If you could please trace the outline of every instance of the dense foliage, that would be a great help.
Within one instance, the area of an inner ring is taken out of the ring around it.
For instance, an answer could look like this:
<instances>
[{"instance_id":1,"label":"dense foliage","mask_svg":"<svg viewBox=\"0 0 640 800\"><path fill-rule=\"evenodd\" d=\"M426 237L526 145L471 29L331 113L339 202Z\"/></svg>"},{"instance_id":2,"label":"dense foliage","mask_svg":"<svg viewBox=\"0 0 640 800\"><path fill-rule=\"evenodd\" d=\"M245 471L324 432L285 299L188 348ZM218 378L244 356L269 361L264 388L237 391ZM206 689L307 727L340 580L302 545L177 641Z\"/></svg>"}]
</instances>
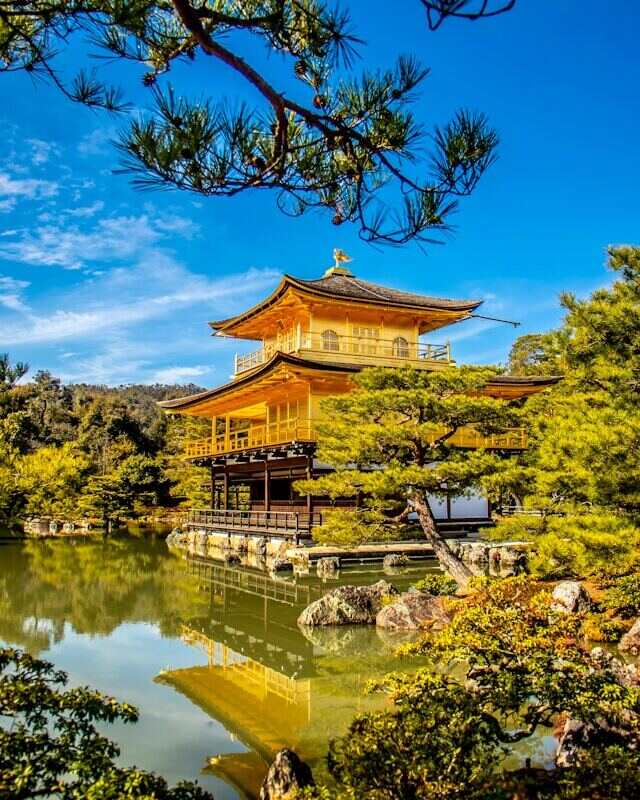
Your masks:
<instances>
[{"instance_id":1,"label":"dense foliage","mask_svg":"<svg viewBox=\"0 0 640 800\"><path fill-rule=\"evenodd\" d=\"M454 436L468 430L487 436L503 433L515 425L516 411L506 402L482 392L496 372L488 369L463 366L455 370L433 372L412 368L391 370L384 368L367 369L354 378L357 388L346 396L330 399L323 406L325 417L332 422L319 426L319 459L335 467L335 472L311 481L298 481L298 491L333 497L361 498L361 508L356 512L337 509L325 515L324 524L313 533L319 541L353 544L393 534L393 523L407 520L410 513L416 513L423 531L441 564L461 586L465 586L472 573L453 553L438 531L426 496L445 497L447 493L463 494L481 486L484 479L501 469L501 458L487 449L458 447Z\"/></svg>"},{"instance_id":2,"label":"dense foliage","mask_svg":"<svg viewBox=\"0 0 640 800\"><path fill-rule=\"evenodd\" d=\"M581 638L582 614L571 615L555 610L549 592L524 577L494 582L467 600L448 628L404 649L406 654L419 653L432 661L416 675L391 674L371 688L389 695L390 709L364 715L354 721L347 735L331 744L328 765L337 783L334 797L367 800L400 800L412 798L447 800L506 800L516 798L567 800L629 800L640 793L640 677L602 650L592 650ZM539 732L562 731L570 720L571 727L586 733L569 750L559 750L554 769L532 737ZM309 790L311 796L331 798L333 789Z\"/></svg>"},{"instance_id":3,"label":"dense foliage","mask_svg":"<svg viewBox=\"0 0 640 800\"><path fill-rule=\"evenodd\" d=\"M640 247L623 246L609 249L609 266L619 275L610 287L599 289L584 301L565 293L560 300L567 313L560 328L547 334L524 337L516 342L509 365L517 375L538 371L563 373L565 379L551 392L532 399L527 405L531 444L523 459L500 477L505 491L524 501L525 506L542 510L542 516L520 516L504 521L498 530L499 536L535 539L539 556L534 565L543 575L577 575L623 573L636 565L640 539Z\"/></svg>"},{"instance_id":4,"label":"dense foliage","mask_svg":"<svg viewBox=\"0 0 640 800\"><path fill-rule=\"evenodd\" d=\"M0 794L3 798L25 799L54 796L63 800L82 797L103 800L111 798L154 798L158 800L212 800L212 796L192 783L182 783L171 789L160 776L133 768L116 767L115 760L119 754L119 748L98 730L96 724L116 722L132 723L137 720L136 708L85 687L66 689L67 675L49 663L14 649L1 649L0 654Z\"/></svg>"},{"instance_id":5,"label":"dense foliage","mask_svg":"<svg viewBox=\"0 0 640 800\"><path fill-rule=\"evenodd\" d=\"M198 391L195 386L130 386L115 388L83 385L65 386L47 372L38 372L31 383L17 384L18 379L26 374L26 365L12 366L5 356L0 377L0 524L10 526L19 518L34 515L50 515L74 519L85 516L107 520L129 517L158 506L175 506L186 500L197 502L204 499L202 484L206 477L201 470L181 461L178 455L185 436L199 436L199 422L164 415L155 404L157 400Z\"/></svg>"}]
</instances>

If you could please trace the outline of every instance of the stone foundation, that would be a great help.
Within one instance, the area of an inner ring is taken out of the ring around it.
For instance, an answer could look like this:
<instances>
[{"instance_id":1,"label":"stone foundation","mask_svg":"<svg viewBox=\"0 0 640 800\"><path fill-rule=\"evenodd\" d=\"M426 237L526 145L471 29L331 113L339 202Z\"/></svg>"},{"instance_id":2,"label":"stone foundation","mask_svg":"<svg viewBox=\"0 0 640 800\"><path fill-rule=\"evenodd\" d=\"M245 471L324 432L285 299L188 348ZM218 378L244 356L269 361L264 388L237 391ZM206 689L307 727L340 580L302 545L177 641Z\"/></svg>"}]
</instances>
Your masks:
<instances>
[{"instance_id":1,"label":"stone foundation","mask_svg":"<svg viewBox=\"0 0 640 800\"><path fill-rule=\"evenodd\" d=\"M23 524L23 528L25 535L29 538L61 538L88 534L95 531L95 529L91 520L72 521L66 520L62 520L49 517L34 517L26 520Z\"/></svg>"}]
</instances>

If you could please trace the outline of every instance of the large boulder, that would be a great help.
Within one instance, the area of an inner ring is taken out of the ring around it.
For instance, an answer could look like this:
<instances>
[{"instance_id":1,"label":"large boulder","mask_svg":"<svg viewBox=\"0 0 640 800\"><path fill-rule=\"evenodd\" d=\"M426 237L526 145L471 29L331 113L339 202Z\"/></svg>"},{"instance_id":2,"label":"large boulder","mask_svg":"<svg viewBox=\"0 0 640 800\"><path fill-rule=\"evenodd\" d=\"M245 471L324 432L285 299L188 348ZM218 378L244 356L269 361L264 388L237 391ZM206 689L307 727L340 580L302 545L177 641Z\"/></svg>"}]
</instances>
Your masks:
<instances>
[{"instance_id":1,"label":"large boulder","mask_svg":"<svg viewBox=\"0 0 640 800\"><path fill-rule=\"evenodd\" d=\"M445 627L452 620L452 615L447 606L447 598L418 592L405 592L396 601L381 608L376 617L376 627L399 630L413 630L427 627L437 629Z\"/></svg>"},{"instance_id":2,"label":"large boulder","mask_svg":"<svg viewBox=\"0 0 640 800\"><path fill-rule=\"evenodd\" d=\"M640 655L640 617L625 635L621 639L619 643L619 650L623 652L627 652L633 655Z\"/></svg>"},{"instance_id":3,"label":"large boulder","mask_svg":"<svg viewBox=\"0 0 640 800\"><path fill-rule=\"evenodd\" d=\"M260 800L294 800L300 790L315 784L310 767L298 757L294 751L285 748L279 751L271 765L262 785L259 796Z\"/></svg>"},{"instance_id":4,"label":"large boulder","mask_svg":"<svg viewBox=\"0 0 640 800\"><path fill-rule=\"evenodd\" d=\"M579 582L571 581L561 581L555 588L552 595L553 601L552 607L556 611L563 613L577 613L586 612L592 609L593 604L589 595L585 589Z\"/></svg>"},{"instance_id":5,"label":"large boulder","mask_svg":"<svg viewBox=\"0 0 640 800\"><path fill-rule=\"evenodd\" d=\"M596 742L598 730L595 727L582 721L571 718L567 718L558 738L558 744L555 758L556 766L561 767L570 767L575 765L579 759L580 753Z\"/></svg>"},{"instance_id":6,"label":"large boulder","mask_svg":"<svg viewBox=\"0 0 640 800\"><path fill-rule=\"evenodd\" d=\"M637 715L628 711L624 727L612 727L603 720L593 724L569 717L565 721L564 725L559 735L555 761L557 767L571 767L579 764L582 754L591 750L595 747L614 745L625 749L630 748L635 750L638 746L638 738L634 731L637 727Z\"/></svg>"},{"instance_id":7,"label":"large boulder","mask_svg":"<svg viewBox=\"0 0 640 800\"><path fill-rule=\"evenodd\" d=\"M370 586L345 586L334 589L309 605L300 615L297 623L302 626L358 624L373 624L385 598L399 595L398 590L392 585L383 579Z\"/></svg>"}]
</instances>

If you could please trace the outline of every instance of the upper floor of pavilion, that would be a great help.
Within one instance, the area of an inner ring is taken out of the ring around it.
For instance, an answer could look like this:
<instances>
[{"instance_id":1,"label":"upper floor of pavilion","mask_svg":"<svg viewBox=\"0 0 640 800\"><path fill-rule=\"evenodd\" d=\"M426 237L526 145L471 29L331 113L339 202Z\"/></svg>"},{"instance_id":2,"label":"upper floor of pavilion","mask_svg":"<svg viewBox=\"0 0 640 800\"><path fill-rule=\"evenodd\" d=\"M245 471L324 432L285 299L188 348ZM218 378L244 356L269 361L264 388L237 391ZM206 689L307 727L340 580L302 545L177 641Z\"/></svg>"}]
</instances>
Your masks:
<instances>
[{"instance_id":1,"label":"upper floor of pavilion","mask_svg":"<svg viewBox=\"0 0 640 800\"><path fill-rule=\"evenodd\" d=\"M469 317L482 301L446 299L402 291L367 282L356 277L343 263L348 259L337 249L333 254L336 262L321 278L308 280L285 275L271 295L251 308L233 317L208 323L217 335L259 341L262 345L251 353L235 355L235 378L268 362L278 351L316 362L347 363L362 366L398 366L404 364L430 369L441 369L454 365L449 343L432 343L425 340L429 333Z\"/></svg>"}]
</instances>

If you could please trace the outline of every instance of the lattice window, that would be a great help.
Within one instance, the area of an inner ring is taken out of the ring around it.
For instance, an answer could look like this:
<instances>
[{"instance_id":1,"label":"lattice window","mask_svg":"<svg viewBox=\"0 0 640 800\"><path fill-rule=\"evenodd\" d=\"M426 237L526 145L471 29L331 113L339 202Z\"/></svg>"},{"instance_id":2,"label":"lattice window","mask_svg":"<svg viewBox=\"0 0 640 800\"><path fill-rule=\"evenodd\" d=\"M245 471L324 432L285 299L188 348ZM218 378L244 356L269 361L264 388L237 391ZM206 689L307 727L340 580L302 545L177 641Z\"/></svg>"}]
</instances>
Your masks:
<instances>
[{"instance_id":1,"label":"lattice window","mask_svg":"<svg viewBox=\"0 0 640 800\"><path fill-rule=\"evenodd\" d=\"M353 326L354 352L367 355L375 355L378 348L379 328L375 327Z\"/></svg>"},{"instance_id":2,"label":"lattice window","mask_svg":"<svg viewBox=\"0 0 640 800\"><path fill-rule=\"evenodd\" d=\"M326 330L322 332L322 346L323 350L335 352L339 352L339 339L338 335L335 331L331 330Z\"/></svg>"},{"instance_id":3,"label":"lattice window","mask_svg":"<svg viewBox=\"0 0 640 800\"><path fill-rule=\"evenodd\" d=\"M394 357L403 358L409 358L409 344L407 340L403 337L394 337L392 344L392 353Z\"/></svg>"}]
</instances>

